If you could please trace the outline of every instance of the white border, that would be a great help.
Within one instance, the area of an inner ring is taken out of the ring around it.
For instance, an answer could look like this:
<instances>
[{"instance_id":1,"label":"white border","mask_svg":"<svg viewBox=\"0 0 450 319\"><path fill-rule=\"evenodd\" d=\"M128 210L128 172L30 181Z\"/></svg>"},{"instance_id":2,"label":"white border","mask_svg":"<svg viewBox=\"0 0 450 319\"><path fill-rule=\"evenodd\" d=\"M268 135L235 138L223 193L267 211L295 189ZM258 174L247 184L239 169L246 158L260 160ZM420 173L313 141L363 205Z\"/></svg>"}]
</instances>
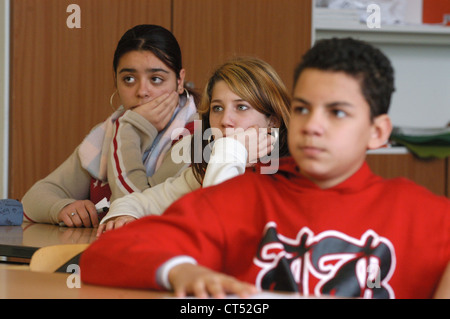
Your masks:
<instances>
[{"instance_id":1,"label":"white border","mask_svg":"<svg viewBox=\"0 0 450 319\"><path fill-rule=\"evenodd\" d=\"M0 61L3 66L3 74L0 75L3 79L3 85L0 89L1 94L3 97L0 101L0 110L3 116L3 124L2 122L3 131L0 137L4 138L0 141L2 160L1 159L0 178L0 194L1 198L8 198L8 179L9 157L9 101L10 57L10 0L2 0L1 6L2 6L0 13L2 13L3 22L0 28L3 40L2 46L3 50L3 61Z\"/></svg>"}]
</instances>

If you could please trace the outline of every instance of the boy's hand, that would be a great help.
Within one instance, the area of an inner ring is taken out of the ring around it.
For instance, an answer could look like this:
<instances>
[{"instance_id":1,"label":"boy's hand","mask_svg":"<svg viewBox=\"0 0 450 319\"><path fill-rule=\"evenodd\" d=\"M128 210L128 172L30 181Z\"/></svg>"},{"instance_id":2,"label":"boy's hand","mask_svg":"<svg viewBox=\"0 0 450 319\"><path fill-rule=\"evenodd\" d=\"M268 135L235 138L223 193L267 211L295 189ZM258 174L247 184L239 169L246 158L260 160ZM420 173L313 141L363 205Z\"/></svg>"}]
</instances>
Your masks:
<instances>
[{"instance_id":1,"label":"boy's hand","mask_svg":"<svg viewBox=\"0 0 450 319\"><path fill-rule=\"evenodd\" d=\"M157 130L159 132L163 130L169 122L173 114L175 109L179 102L179 94L175 91L171 93L166 93L146 103L136 107L132 108L133 111L139 114L149 121Z\"/></svg>"},{"instance_id":2,"label":"boy's hand","mask_svg":"<svg viewBox=\"0 0 450 319\"><path fill-rule=\"evenodd\" d=\"M128 215L124 215L122 216L118 216L112 219L107 221L106 223L102 224L99 225L96 236L99 237L102 233L113 229L117 229L135 220L136 220L136 218Z\"/></svg>"},{"instance_id":3,"label":"boy's hand","mask_svg":"<svg viewBox=\"0 0 450 319\"><path fill-rule=\"evenodd\" d=\"M169 281L173 288L176 297L184 298L187 295L193 295L199 298L207 298L210 296L216 298L224 298L228 294L235 294L243 298L245 298L252 294L256 294L257 290L255 286L238 280L230 276L216 272L204 267L187 263L186 263L175 266L169 271Z\"/></svg>"}]
</instances>

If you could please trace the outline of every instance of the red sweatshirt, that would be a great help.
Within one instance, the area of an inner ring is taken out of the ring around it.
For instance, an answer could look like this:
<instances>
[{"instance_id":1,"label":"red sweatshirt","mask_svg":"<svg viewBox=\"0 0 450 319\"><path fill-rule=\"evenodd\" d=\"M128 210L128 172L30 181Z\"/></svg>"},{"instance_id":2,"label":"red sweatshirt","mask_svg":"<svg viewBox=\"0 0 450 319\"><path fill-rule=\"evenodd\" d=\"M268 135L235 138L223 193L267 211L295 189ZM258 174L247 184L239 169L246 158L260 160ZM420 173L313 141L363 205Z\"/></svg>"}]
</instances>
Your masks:
<instances>
[{"instance_id":1,"label":"red sweatshirt","mask_svg":"<svg viewBox=\"0 0 450 319\"><path fill-rule=\"evenodd\" d=\"M87 283L115 286L161 289L156 280L156 272L163 263L176 256L185 255L193 257L198 263L268 290L296 291L309 296L328 295L375 298L430 298L450 258L450 199L439 197L403 178L386 180L374 175L366 163L349 179L330 189L322 190L300 174L293 158L280 160L280 169L277 174L265 175L250 172L213 187L204 188L189 194L177 201L161 216L148 216L117 230L105 233L82 255L80 265L82 280Z\"/></svg>"}]
</instances>

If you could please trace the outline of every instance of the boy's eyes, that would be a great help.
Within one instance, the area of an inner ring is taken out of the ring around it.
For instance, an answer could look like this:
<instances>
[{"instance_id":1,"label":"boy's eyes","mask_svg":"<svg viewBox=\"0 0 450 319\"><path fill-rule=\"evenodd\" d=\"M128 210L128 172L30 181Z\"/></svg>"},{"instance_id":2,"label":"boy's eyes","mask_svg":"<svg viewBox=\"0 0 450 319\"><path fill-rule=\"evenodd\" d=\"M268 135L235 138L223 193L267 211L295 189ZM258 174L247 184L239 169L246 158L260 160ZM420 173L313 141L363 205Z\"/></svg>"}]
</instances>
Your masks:
<instances>
[{"instance_id":1,"label":"boy's eyes","mask_svg":"<svg viewBox=\"0 0 450 319\"><path fill-rule=\"evenodd\" d=\"M310 113L311 112L310 108L303 106L292 106L292 111L294 114L305 115ZM349 115L348 114L347 112L341 109L337 108L332 108L330 109L329 110L330 114L337 118L344 118Z\"/></svg>"},{"instance_id":2,"label":"boy's eyes","mask_svg":"<svg viewBox=\"0 0 450 319\"><path fill-rule=\"evenodd\" d=\"M335 109L331 111L333 112L332 113L338 118L343 118L347 116L347 113L344 111L339 109Z\"/></svg>"}]
</instances>

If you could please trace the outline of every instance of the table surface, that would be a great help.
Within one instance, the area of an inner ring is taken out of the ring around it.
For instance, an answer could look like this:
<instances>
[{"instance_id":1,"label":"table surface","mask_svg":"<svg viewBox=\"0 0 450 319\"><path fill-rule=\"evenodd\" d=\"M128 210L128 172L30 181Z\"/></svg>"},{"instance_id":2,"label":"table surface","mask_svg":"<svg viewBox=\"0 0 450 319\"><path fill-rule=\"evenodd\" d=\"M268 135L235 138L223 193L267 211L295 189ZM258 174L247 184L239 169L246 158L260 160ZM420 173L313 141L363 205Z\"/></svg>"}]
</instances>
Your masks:
<instances>
[{"instance_id":1,"label":"table surface","mask_svg":"<svg viewBox=\"0 0 450 319\"><path fill-rule=\"evenodd\" d=\"M0 226L0 262L18 262L27 263L35 251L40 248L53 245L66 244L85 244L95 242L97 228L75 228L61 227L56 225L33 223L24 222L21 226Z\"/></svg>"},{"instance_id":2,"label":"table surface","mask_svg":"<svg viewBox=\"0 0 450 319\"><path fill-rule=\"evenodd\" d=\"M85 284L81 282L78 275L71 273L46 273L30 271L28 264L33 253L39 248L53 245L66 244L84 244L93 242L96 238L97 228L71 228L55 225L24 222L21 226L0 226L0 299L79 299L101 298L112 299L120 298L141 299L159 299L173 296L168 292L162 292L146 290L112 288ZM69 285L73 287L75 283L79 283L80 287L69 288Z\"/></svg>"},{"instance_id":3,"label":"table surface","mask_svg":"<svg viewBox=\"0 0 450 319\"><path fill-rule=\"evenodd\" d=\"M96 240L96 228L70 228L44 224L25 223L20 226L0 226L0 299L93 299L117 299L121 298L132 299L151 299L172 298L173 294L169 292L163 292L139 289L126 289L89 285L81 282L78 275L71 273L46 273L30 271L27 258L31 259L32 252L42 247L61 244L82 244L91 243ZM2 262L1 257L21 250L27 250L25 253L30 255L20 263L13 263L7 260ZM258 295L262 298L299 298L298 294L271 294L269 295ZM76 282L80 287L71 288Z\"/></svg>"},{"instance_id":4,"label":"table surface","mask_svg":"<svg viewBox=\"0 0 450 319\"><path fill-rule=\"evenodd\" d=\"M124 298L129 299L157 299L174 297L171 293L154 291L149 290L114 288L100 286L90 285L83 283L79 280L79 276L71 273L45 273L29 271L26 266L9 266L3 265L0 269L0 299L95 299L99 298L106 299L120 299ZM79 284L79 288L75 286Z\"/></svg>"}]
</instances>

